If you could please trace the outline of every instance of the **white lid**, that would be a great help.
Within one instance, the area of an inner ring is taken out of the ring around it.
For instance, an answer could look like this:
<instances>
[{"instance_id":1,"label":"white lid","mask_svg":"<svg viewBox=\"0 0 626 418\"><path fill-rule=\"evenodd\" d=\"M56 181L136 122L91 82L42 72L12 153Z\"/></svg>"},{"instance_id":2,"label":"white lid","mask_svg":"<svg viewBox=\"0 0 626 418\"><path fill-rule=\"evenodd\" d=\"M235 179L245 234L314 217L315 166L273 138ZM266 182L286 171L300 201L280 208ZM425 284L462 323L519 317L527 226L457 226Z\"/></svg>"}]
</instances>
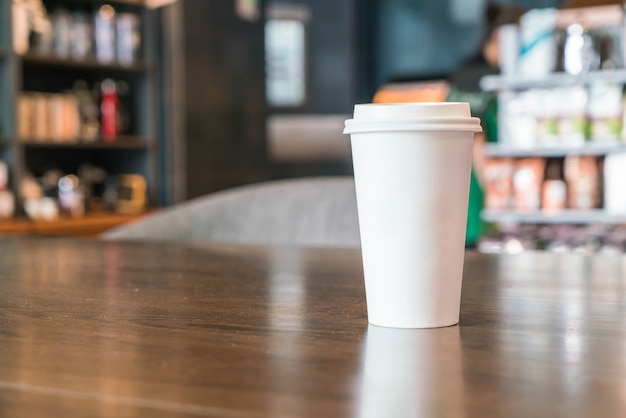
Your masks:
<instances>
[{"instance_id":1,"label":"white lid","mask_svg":"<svg viewBox=\"0 0 626 418\"><path fill-rule=\"evenodd\" d=\"M354 110L354 118L345 121L344 135L359 132L396 131L438 131L442 130L455 131L478 132L482 131L479 118L471 117L469 104L456 102L438 102L434 103L395 103L373 104L356 104Z\"/></svg>"}]
</instances>

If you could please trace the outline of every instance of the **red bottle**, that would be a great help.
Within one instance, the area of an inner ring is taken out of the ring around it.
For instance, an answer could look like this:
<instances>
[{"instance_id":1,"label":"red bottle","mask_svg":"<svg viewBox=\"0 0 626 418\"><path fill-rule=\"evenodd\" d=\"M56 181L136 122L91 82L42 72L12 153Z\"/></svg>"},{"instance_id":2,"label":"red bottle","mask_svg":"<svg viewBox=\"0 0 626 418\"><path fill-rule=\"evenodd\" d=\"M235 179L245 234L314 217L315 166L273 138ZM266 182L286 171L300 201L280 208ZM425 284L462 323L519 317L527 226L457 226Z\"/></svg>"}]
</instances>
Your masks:
<instances>
[{"instance_id":1,"label":"red bottle","mask_svg":"<svg viewBox=\"0 0 626 418\"><path fill-rule=\"evenodd\" d=\"M102 81L101 89L102 93L101 104L101 132L103 141L107 142L111 142L115 140L117 136L117 117L119 106L119 101L115 81L111 79L106 79Z\"/></svg>"}]
</instances>

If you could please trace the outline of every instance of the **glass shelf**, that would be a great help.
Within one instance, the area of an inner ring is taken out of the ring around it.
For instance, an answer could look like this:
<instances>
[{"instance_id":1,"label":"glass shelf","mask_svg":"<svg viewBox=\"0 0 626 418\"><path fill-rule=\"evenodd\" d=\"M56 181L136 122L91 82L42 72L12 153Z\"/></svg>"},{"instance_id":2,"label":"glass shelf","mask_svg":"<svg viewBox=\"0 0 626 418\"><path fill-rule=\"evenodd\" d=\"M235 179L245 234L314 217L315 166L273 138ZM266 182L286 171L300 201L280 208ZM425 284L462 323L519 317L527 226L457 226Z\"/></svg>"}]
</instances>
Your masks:
<instances>
[{"instance_id":1,"label":"glass shelf","mask_svg":"<svg viewBox=\"0 0 626 418\"><path fill-rule=\"evenodd\" d=\"M584 210L580 210L568 209L560 211L548 212L541 211L529 212L510 210L494 210L486 209L481 212L481 217L485 222L504 223L526 223L551 224L626 224L626 213L610 213L602 209Z\"/></svg>"},{"instance_id":2,"label":"glass shelf","mask_svg":"<svg viewBox=\"0 0 626 418\"><path fill-rule=\"evenodd\" d=\"M588 84L599 81L605 82L626 83L626 70L622 69L618 70L605 70L576 75L565 73L554 73L548 74L540 78L527 78L515 76L492 75L483 77L480 82L481 88L486 91L513 90L520 90L532 88L545 88L572 85Z\"/></svg>"},{"instance_id":3,"label":"glass shelf","mask_svg":"<svg viewBox=\"0 0 626 418\"><path fill-rule=\"evenodd\" d=\"M570 155L591 155L600 156L609 154L626 152L626 143L618 142L595 142L591 141L582 145L574 146L544 146L540 145L530 148L515 147L510 145L498 144L486 144L485 149L486 156L494 157L508 157L512 158L521 157L564 157Z\"/></svg>"}]
</instances>

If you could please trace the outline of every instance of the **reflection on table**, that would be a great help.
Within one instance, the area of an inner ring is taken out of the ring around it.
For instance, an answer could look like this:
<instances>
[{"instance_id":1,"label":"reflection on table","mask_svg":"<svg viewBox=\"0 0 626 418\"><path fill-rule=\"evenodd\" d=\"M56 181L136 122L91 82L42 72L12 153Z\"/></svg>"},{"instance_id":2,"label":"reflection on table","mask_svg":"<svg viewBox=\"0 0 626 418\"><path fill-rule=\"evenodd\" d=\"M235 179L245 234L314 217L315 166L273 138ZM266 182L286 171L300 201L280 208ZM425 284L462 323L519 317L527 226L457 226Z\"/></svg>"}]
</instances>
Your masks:
<instances>
[{"instance_id":1,"label":"reflection on table","mask_svg":"<svg viewBox=\"0 0 626 418\"><path fill-rule=\"evenodd\" d=\"M462 417L487 416L623 416L626 411L626 258L619 255L587 256L534 253L513 256L467 253L460 326L423 330L387 329L368 325L359 250L192 244L123 243L60 239L5 239L0 240L0 347L0 410L3 416L113 416L208 416L241 417L347 416L362 417L445 416Z\"/></svg>"}]
</instances>

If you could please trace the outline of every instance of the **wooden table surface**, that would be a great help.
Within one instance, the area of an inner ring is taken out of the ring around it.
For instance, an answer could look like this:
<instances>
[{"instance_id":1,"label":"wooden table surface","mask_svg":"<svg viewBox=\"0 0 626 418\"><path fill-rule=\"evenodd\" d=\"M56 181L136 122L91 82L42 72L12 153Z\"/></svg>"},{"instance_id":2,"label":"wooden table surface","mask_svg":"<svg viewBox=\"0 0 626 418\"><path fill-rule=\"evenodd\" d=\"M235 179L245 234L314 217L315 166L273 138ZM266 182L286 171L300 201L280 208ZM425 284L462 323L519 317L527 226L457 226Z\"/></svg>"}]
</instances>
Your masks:
<instances>
[{"instance_id":1,"label":"wooden table surface","mask_svg":"<svg viewBox=\"0 0 626 418\"><path fill-rule=\"evenodd\" d=\"M106 243L93 240L2 238L0 242L0 417L476 417L626 417L626 257L537 254L495 256L467 253L460 326L428 330L400 330L367 326L360 252L355 250L254 247L199 244Z\"/></svg>"}]
</instances>

